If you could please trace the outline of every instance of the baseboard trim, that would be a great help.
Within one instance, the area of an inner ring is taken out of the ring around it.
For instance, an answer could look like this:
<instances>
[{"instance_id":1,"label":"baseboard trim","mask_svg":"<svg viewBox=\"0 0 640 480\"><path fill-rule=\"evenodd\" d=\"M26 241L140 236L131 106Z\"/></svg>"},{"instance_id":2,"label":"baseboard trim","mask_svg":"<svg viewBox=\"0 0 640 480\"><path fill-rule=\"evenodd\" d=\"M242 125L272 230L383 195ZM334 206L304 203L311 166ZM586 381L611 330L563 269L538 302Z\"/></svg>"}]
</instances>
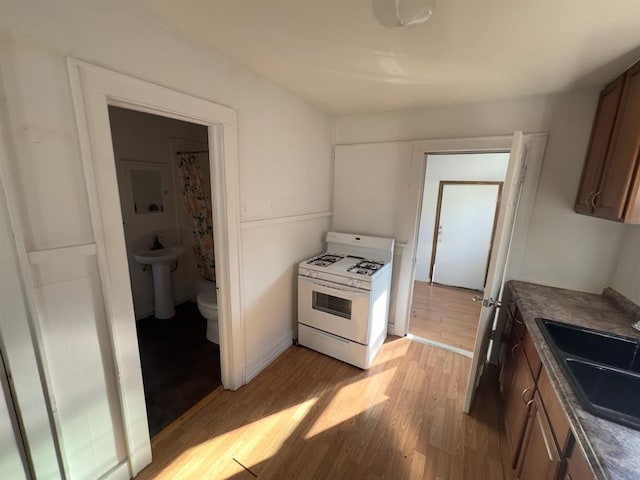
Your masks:
<instances>
[{"instance_id":1,"label":"baseboard trim","mask_svg":"<svg viewBox=\"0 0 640 480\"><path fill-rule=\"evenodd\" d=\"M413 335L409 333L407 336L408 339L432 346L458 354L469 358L473 358L473 352L460 348L452 346L436 341Z\"/></svg>"},{"instance_id":2,"label":"baseboard trim","mask_svg":"<svg viewBox=\"0 0 640 480\"><path fill-rule=\"evenodd\" d=\"M246 384L253 379L293 344L293 331L290 331L280 339L271 351L262 358L248 365L245 372Z\"/></svg>"},{"instance_id":3,"label":"baseboard trim","mask_svg":"<svg viewBox=\"0 0 640 480\"><path fill-rule=\"evenodd\" d=\"M128 461L125 460L116 466L100 478L100 480L127 480L131 478L130 471L130 467Z\"/></svg>"}]
</instances>

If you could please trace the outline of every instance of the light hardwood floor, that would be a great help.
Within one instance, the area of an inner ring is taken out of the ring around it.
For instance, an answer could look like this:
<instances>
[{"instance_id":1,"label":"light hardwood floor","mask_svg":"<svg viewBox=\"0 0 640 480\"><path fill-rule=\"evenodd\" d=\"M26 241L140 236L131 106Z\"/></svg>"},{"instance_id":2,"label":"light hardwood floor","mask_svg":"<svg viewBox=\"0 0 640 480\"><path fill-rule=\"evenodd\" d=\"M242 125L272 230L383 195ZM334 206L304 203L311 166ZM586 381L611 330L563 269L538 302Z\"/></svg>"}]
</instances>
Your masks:
<instances>
[{"instance_id":1,"label":"light hardwood floor","mask_svg":"<svg viewBox=\"0 0 640 480\"><path fill-rule=\"evenodd\" d=\"M414 286L409 327L409 332L417 336L467 350L473 351L481 305L472 301L472 297L481 293L459 288L437 285L432 285L426 282L416 281Z\"/></svg>"},{"instance_id":2,"label":"light hardwood floor","mask_svg":"<svg viewBox=\"0 0 640 480\"><path fill-rule=\"evenodd\" d=\"M223 391L215 394L211 400L178 424L172 425L152 441L154 462L139 474L139 479L282 479L447 479L499 480L504 478L501 460L501 423L498 419L500 403L496 383L482 385L469 417L461 412L470 360L462 356L406 339L390 337L370 370L364 371L302 347L292 347L256 378L237 392Z\"/></svg>"}]
</instances>

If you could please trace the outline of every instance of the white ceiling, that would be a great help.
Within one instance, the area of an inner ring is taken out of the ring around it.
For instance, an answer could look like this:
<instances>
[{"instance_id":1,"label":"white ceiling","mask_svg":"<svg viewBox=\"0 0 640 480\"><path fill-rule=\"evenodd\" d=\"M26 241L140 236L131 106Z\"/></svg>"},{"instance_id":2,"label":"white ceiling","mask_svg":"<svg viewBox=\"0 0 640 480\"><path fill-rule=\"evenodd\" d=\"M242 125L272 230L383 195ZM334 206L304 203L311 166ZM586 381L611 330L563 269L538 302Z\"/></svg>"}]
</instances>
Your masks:
<instances>
[{"instance_id":1,"label":"white ceiling","mask_svg":"<svg viewBox=\"0 0 640 480\"><path fill-rule=\"evenodd\" d=\"M426 24L411 30L398 31L384 28L373 18L369 0L126 0L129 7L199 42L248 67L322 109L338 114L346 114L482 101L552 92L590 85L602 85L640 56L640 0L438 0L434 15Z\"/></svg>"}]
</instances>

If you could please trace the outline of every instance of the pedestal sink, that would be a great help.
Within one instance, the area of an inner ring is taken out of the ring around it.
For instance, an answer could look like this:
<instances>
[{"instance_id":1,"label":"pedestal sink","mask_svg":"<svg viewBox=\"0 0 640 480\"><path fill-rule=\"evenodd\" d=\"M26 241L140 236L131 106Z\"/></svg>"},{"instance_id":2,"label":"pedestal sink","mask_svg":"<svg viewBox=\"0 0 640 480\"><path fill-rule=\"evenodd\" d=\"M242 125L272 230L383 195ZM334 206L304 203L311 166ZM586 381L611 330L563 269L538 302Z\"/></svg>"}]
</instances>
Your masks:
<instances>
[{"instance_id":1,"label":"pedestal sink","mask_svg":"<svg viewBox=\"0 0 640 480\"><path fill-rule=\"evenodd\" d=\"M171 263L178 260L184 253L184 248L181 246L175 246L154 250L147 250L135 252L133 256L138 263L151 266L152 270L154 285L155 313L155 317L159 319L168 319L175 316L175 311L171 285Z\"/></svg>"}]
</instances>

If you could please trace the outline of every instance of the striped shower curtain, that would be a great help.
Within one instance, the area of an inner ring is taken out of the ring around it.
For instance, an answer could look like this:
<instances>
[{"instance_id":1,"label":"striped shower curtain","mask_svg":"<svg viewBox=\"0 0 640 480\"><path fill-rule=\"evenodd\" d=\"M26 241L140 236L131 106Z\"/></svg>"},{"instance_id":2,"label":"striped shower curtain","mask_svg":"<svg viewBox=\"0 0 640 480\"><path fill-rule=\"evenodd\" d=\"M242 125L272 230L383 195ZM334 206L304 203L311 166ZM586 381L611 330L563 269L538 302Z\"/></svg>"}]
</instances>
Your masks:
<instances>
[{"instance_id":1,"label":"striped shower curtain","mask_svg":"<svg viewBox=\"0 0 640 480\"><path fill-rule=\"evenodd\" d=\"M215 282L215 264L211 202L207 200L204 192L202 174L199 162L195 154L180 154L178 158L178 168L182 184L182 192L185 199L191 226L193 251L198 270L205 279Z\"/></svg>"}]
</instances>

